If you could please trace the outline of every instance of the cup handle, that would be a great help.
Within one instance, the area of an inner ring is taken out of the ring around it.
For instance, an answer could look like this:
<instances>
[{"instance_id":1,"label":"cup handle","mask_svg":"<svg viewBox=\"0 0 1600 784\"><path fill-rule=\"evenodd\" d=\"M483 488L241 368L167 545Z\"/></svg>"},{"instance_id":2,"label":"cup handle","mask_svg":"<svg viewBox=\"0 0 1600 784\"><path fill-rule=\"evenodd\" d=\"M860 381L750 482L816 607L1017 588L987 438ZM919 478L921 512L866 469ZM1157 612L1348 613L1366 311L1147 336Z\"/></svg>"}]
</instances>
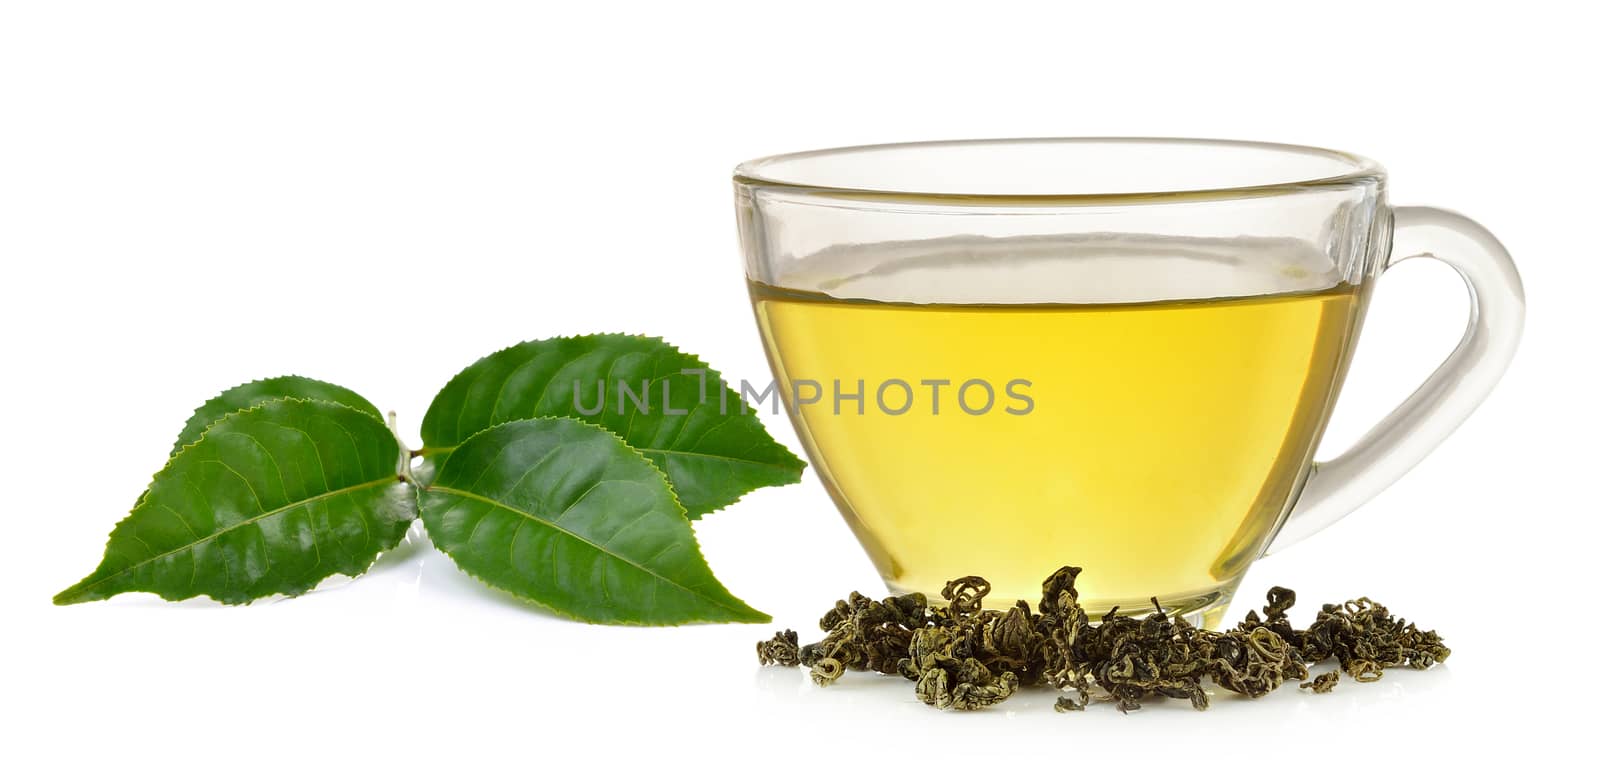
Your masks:
<instances>
[{"instance_id":1,"label":"cup handle","mask_svg":"<svg viewBox=\"0 0 1600 784\"><path fill-rule=\"evenodd\" d=\"M1426 257L1440 260L1454 268L1466 283L1472 306L1464 336L1449 357L1412 394L1344 453L1328 461L1314 463L1296 504L1265 552L1276 553L1331 525L1400 478L1448 436L1483 401L1509 365L1522 331L1525 308L1523 286L1510 254L1486 228L1457 213L1429 207L1397 207L1393 209L1393 246L1384 270L1409 258Z\"/></svg>"}]
</instances>

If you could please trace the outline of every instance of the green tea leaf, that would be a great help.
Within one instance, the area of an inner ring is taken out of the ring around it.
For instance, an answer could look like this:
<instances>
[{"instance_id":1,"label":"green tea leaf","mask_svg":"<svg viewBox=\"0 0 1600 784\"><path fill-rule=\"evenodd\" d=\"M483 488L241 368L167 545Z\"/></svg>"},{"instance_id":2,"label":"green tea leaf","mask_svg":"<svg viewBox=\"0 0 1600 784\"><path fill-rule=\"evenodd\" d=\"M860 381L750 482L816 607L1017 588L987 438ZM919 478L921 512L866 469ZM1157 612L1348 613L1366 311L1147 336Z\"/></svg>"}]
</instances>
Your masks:
<instances>
[{"instance_id":1,"label":"green tea leaf","mask_svg":"<svg viewBox=\"0 0 1600 784\"><path fill-rule=\"evenodd\" d=\"M172 601L204 594L230 605L274 594L298 595L334 573L357 575L365 571L379 553L396 545L416 515L415 494L398 479L399 447L394 437L373 414L329 401L276 400L221 418L159 471L139 505L112 531L103 561L88 577L54 597L57 605L91 601L130 591L152 592Z\"/></svg>"},{"instance_id":2,"label":"green tea leaf","mask_svg":"<svg viewBox=\"0 0 1600 784\"><path fill-rule=\"evenodd\" d=\"M739 395L702 361L658 339L633 335L603 334L525 342L494 353L463 370L438 393L422 422L423 454L436 459L476 433L500 423L539 416L569 416L605 427L639 450L665 472L691 520L727 505L753 489L799 482L805 463L771 437L752 411L743 410ZM619 391L619 381L629 392Z\"/></svg>"},{"instance_id":3,"label":"green tea leaf","mask_svg":"<svg viewBox=\"0 0 1600 784\"><path fill-rule=\"evenodd\" d=\"M471 436L445 458L432 483L421 491L421 515L432 542L465 571L488 584L563 614L591 622L664 625L700 621L766 622L770 618L731 595L715 578L699 551L692 529L661 472L643 455L603 428L568 418L541 418L506 422Z\"/></svg>"},{"instance_id":4,"label":"green tea leaf","mask_svg":"<svg viewBox=\"0 0 1600 784\"><path fill-rule=\"evenodd\" d=\"M382 416L377 407L355 392L338 385L299 376L281 376L248 382L226 390L202 404L187 421L170 454L175 455L185 446L198 440L207 427L228 414L255 406L273 399L291 398L337 402L367 413L382 420Z\"/></svg>"}]
</instances>

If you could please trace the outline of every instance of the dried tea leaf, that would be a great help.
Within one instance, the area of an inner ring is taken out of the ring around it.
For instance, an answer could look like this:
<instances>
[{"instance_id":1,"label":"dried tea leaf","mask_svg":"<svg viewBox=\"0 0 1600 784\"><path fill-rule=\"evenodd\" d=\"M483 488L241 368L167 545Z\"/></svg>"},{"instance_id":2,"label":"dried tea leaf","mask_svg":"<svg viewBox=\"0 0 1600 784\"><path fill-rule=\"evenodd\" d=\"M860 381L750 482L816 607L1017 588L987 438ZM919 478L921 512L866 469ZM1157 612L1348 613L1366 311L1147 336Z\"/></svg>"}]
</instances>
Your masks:
<instances>
[{"instance_id":1,"label":"dried tea leaf","mask_svg":"<svg viewBox=\"0 0 1600 784\"><path fill-rule=\"evenodd\" d=\"M1331 692L1339 681L1340 676L1338 671L1330 671L1318 675L1313 679L1300 684L1299 689L1311 689L1314 693L1322 694Z\"/></svg>"},{"instance_id":2,"label":"dried tea leaf","mask_svg":"<svg viewBox=\"0 0 1600 784\"><path fill-rule=\"evenodd\" d=\"M799 653L798 634L793 630L785 630L775 634L771 640L759 642L756 647L759 660L764 665L795 666L799 664Z\"/></svg>"},{"instance_id":3,"label":"dried tea leaf","mask_svg":"<svg viewBox=\"0 0 1600 784\"><path fill-rule=\"evenodd\" d=\"M826 613L820 622L825 638L799 648L797 663L785 657L798 638L790 631L757 646L761 663L811 666L811 678L821 685L834 683L847 669L895 672L913 682L918 699L939 709L976 710L1001 702L1023 687L1041 683L1070 693L1055 703L1057 712L1081 711L1093 700L1114 702L1123 713L1139 710L1149 699L1185 699L1198 711L1210 707L1206 683L1253 698L1264 696L1288 681L1310 678L1307 666L1333 657L1358 681L1376 680L1387 666L1428 667L1450 655L1437 634L1390 615L1385 607L1365 599L1324 607L1311 627L1297 632L1286 619L1296 597L1289 589L1273 587L1261 615L1252 610L1235 630L1202 630L1166 613L1154 597L1151 611L1138 619L1110 610L1096 624L1078 604L1075 583L1082 569L1066 565L1044 580L1037 615L1023 601L1003 612L981 608L990 586L982 577L968 576L949 582L940 594L949 605L931 608L922 593L875 601L855 592ZM1301 684L1317 693L1328 693L1340 679L1336 670Z\"/></svg>"}]
</instances>

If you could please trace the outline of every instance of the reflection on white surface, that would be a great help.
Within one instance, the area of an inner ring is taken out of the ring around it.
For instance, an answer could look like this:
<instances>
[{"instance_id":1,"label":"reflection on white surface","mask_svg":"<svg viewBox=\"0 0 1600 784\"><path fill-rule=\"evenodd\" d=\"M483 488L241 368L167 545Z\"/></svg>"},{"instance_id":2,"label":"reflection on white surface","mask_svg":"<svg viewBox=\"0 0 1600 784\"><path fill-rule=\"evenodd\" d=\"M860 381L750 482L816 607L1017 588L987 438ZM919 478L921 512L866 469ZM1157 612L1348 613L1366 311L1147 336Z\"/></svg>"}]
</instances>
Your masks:
<instances>
[{"instance_id":1,"label":"reflection on white surface","mask_svg":"<svg viewBox=\"0 0 1600 784\"><path fill-rule=\"evenodd\" d=\"M461 571L448 556L432 546L419 522L414 524L397 547L381 555L371 568L357 580L340 575L330 578L301 598L276 597L273 602L337 601L341 604L359 603L397 613L442 611L455 614L488 611L505 611L549 618L556 617L536 605L490 587Z\"/></svg>"},{"instance_id":2,"label":"reflection on white surface","mask_svg":"<svg viewBox=\"0 0 1600 784\"><path fill-rule=\"evenodd\" d=\"M1178 727L1278 732L1287 727L1350 727L1353 720L1406 721L1407 714L1432 715L1452 699L1450 670L1444 665L1426 671L1392 668L1377 683L1357 683L1346 675L1331 693L1318 695L1291 682L1271 694L1254 700L1211 686L1211 708L1202 715L1185 701L1152 699L1137 713L1123 717L1111 703L1092 703L1084 713L1057 714L1053 707L1059 692L1043 687L1027 688L994 708L972 712L938 711L919 702L909 681L897 676L852 672L827 688L815 686L802 668L760 667L753 653L753 642L770 634L769 627L734 625L657 628L596 626L568 621L473 579L429 543L418 524L362 578L333 577L303 597L262 600L242 612L201 598L173 604L148 594L127 594L76 612L114 613L136 608L165 616L154 622L197 633L238 622L248 629L258 607L285 624L342 629L390 618L367 631L389 641L390 646L454 650L453 659L522 661L530 671L517 676L516 689L548 690L535 673L543 660L567 662L580 652L597 672L696 673L689 681L666 680L651 690L663 704L685 699L762 716L762 720L799 730L809 723L867 728L888 722L922 727L932 734L1006 725L1006 732L1120 733L1153 722ZM573 674L564 698L546 691L546 699L566 699L567 710L606 710L607 702L637 699L639 689L632 681ZM804 643L822 634L790 617L777 621L799 626ZM52 617L68 621L74 614L66 611ZM277 610L292 604L292 614ZM1324 663L1313 674L1331 669Z\"/></svg>"},{"instance_id":3,"label":"reflection on white surface","mask_svg":"<svg viewBox=\"0 0 1600 784\"><path fill-rule=\"evenodd\" d=\"M852 671L827 688L814 685L803 668L760 667L752 680L763 701L785 711L866 712L885 717L918 716L980 716L1043 720L1057 715L1053 707L1060 692L1041 686L1024 689L994 708L971 712L942 712L922 704L915 696L912 683L900 677ZM1347 721L1378 709L1385 709L1401 703L1418 708L1430 693L1449 688L1451 673L1443 664L1425 672L1401 668L1387 670L1380 681L1359 684L1345 674L1334 691L1322 695L1298 688L1299 682L1290 681L1274 692L1255 700L1208 684L1207 692L1212 700L1205 716L1224 715L1231 721L1257 718L1275 722L1287 718L1315 723ZM1148 699L1133 716L1161 716L1160 721L1200 719L1186 700ZM1061 721L1097 724L1120 715L1113 702L1094 702L1084 712L1059 715ZM1312 669L1312 676L1335 667L1325 663Z\"/></svg>"}]
</instances>

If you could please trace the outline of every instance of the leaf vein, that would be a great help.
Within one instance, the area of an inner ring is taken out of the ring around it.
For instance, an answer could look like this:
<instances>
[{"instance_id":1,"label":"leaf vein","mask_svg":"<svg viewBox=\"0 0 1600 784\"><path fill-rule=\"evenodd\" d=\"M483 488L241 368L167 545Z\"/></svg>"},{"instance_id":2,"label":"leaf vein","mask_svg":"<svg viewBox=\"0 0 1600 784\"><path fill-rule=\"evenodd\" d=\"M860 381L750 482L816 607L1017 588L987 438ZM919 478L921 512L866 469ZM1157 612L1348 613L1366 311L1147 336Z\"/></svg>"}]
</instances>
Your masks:
<instances>
[{"instance_id":1,"label":"leaf vein","mask_svg":"<svg viewBox=\"0 0 1600 784\"><path fill-rule=\"evenodd\" d=\"M78 587L78 592L85 592L104 583L155 562L212 541L229 532L260 521L325 499L382 485L397 480L387 477L320 494L253 516L223 527L200 539L157 554ZM231 571L227 566L227 559L222 557L225 573L225 584L231 583ZM157 552L135 534L129 531L130 536L144 545L149 552Z\"/></svg>"},{"instance_id":2,"label":"leaf vein","mask_svg":"<svg viewBox=\"0 0 1600 784\"><path fill-rule=\"evenodd\" d=\"M736 613L748 613L747 608L729 604L707 595L692 587L683 584L621 554L606 549L597 543L575 532L538 517L526 511L505 504L495 499L465 490L435 486L431 490L476 501L538 523L594 549L603 555L631 566L663 583L671 585L702 600ZM670 552L682 543L675 542L660 552ZM659 553L651 558L659 557Z\"/></svg>"}]
</instances>

